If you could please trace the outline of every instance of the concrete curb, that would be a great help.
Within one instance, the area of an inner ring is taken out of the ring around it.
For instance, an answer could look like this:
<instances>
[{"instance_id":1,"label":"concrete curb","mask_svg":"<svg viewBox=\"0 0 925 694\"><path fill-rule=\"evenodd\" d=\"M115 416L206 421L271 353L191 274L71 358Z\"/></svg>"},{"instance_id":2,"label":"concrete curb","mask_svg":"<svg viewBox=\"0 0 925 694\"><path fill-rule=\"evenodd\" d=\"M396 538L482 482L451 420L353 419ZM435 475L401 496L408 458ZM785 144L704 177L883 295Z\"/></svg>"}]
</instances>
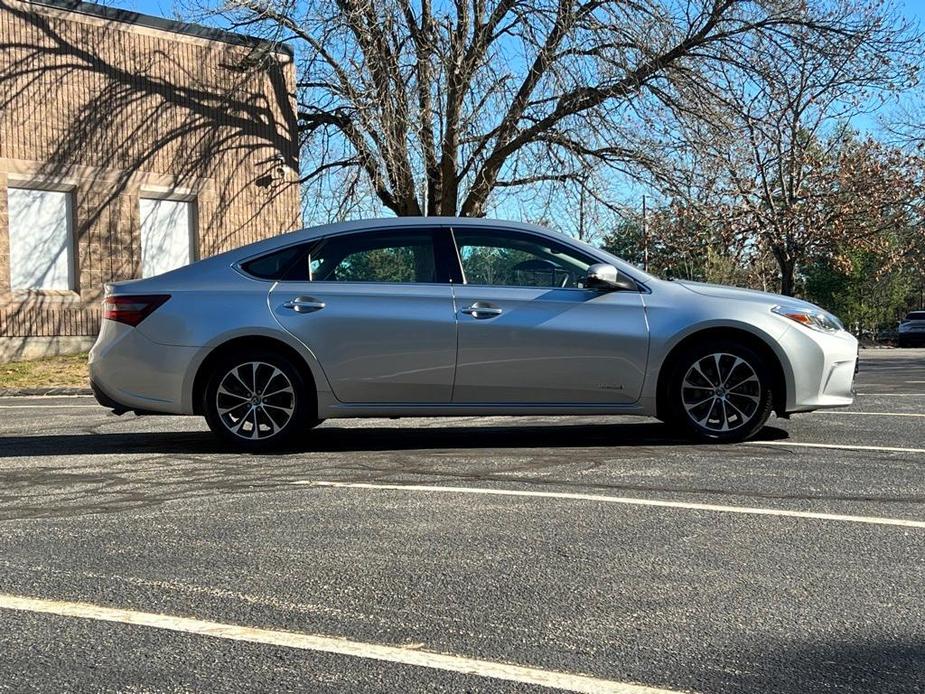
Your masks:
<instances>
[{"instance_id":1,"label":"concrete curb","mask_svg":"<svg viewBox=\"0 0 925 694\"><path fill-rule=\"evenodd\" d=\"M88 395L92 395L92 390L88 387L47 387L45 388L12 388L0 389L0 397L32 396L33 397L39 396Z\"/></svg>"}]
</instances>

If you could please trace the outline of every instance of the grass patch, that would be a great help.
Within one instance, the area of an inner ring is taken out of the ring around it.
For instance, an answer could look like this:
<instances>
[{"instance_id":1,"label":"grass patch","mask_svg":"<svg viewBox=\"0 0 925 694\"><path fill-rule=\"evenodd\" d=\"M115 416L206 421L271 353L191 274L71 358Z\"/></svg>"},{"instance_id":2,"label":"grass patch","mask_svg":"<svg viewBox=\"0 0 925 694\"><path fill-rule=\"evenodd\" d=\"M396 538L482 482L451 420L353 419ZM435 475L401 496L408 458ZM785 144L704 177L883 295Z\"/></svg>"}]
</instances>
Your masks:
<instances>
[{"instance_id":1,"label":"grass patch","mask_svg":"<svg viewBox=\"0 0 925 694\"><path fill-rule=\"evenodd\" d=\"M12 389L58 387L89 387L87 353L74 355L58 356L26 361L0 364L0 389Z\"/></svg>"}]
</instances>

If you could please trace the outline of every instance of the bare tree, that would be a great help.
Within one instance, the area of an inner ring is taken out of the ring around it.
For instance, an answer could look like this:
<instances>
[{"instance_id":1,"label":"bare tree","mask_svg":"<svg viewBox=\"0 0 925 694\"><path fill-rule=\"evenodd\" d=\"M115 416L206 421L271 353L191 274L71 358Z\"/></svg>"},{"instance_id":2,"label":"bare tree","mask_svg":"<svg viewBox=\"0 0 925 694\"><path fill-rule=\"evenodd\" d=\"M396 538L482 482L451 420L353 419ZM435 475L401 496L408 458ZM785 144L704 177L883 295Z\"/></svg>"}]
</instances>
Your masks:
<instances>
[{"instance_id":1,"label":"bare tree","mask_svg":"<svg viewBox=\"0 0 925 694\"><path fill-rule=\"evenodd\" d=\"M431 0L232 0L211 9L233 26L263 33L299 45L299 125L302 137L303 175L307 183L329 181L332 176L368 187L382 205L396 214L483 215L493 194L525 186L586 180L588 170L606 166L633 176L645 171L659 174L663 153L649 136L651 114L662 108L691 110L691 85L723 75L723 66L735 66L747 73L769 47L815 55L823 66L841 61L841 42L867 54L894 55L894 31L876 0L461 0L434 5Z\"/></svg>"},{"instance_id":2,"label":"bare tree","mask_svg":"<svg viewBox=\"0 0 925 694\"><path fill-rule=\"evenodd\" d=\"M692 190L703 213L768 249L778 263L781 293L792 294L798 265L806 259L844 243L869 241L896 222L898 212L912 203L916 176L906 181L900 174L914 171L913 161L896 161L903 156L872 141L853 142L852 118L876 109L887 95L910 87L915 77L915 38L908 25L889 14L873 14L869 8L858 15L850 35L827 34L791 44L759 37L746 65L731 61L720 65L701 82L689 84L685 100L698 108L675 108L667 119L679 153L672 194L690 199Z\"/></svg>"}]
</instances>

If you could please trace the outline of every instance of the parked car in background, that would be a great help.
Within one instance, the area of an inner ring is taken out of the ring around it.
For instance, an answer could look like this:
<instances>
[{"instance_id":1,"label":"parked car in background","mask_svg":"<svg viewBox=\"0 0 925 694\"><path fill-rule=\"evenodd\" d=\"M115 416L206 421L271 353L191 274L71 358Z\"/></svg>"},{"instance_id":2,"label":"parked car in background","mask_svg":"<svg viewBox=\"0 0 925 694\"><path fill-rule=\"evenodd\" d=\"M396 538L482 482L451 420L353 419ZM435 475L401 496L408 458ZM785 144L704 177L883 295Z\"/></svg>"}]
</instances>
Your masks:
<instances>
[{"instance_id":1,"label":"parked car in background","mask_svg":"<svg viewBox=\"0 0 925 694\"><path fill-rule=\"evenodd\" d=\"M326 418L487 415L653 415L699 440L729 442L749 439L763 427L773 409L780 415L852 404L858 342L835 317L813 305L788 297L715 285L658 279L606 252L541 227L487 219L399 218L331 225L294 232L219 255L157 277L108 284L102 329L90 356L91 381L99 401L114 410L204 415L214 433L240 449L263 450L291 440Z\"/></svg>"},{"instance_id":2,"label":"parked car in background","mask_svg":"<svg viewBox=\"0 0 925 694\"><path fill-rule=\"evenodd\" d=\"M901 321L897 330L897 342L899 347L905 347L920 346L925 344L925 310L909 312L905 318Z\"/></svg>"}]
</instances>

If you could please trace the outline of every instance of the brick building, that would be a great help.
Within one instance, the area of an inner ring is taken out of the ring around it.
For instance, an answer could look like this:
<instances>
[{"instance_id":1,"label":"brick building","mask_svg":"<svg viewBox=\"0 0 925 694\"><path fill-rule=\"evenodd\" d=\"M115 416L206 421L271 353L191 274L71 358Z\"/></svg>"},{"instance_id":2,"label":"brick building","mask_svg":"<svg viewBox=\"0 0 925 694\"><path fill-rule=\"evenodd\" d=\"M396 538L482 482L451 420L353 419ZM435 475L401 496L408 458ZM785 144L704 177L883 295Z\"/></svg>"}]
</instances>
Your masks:
<instances>
[{"instance_id":1,"label":"brick building","mask_svg":"<svg viewBox=\"0 0 925 694\"><path fill-rule=\"evenodd\" d=\"M99 328L99 303L104 282L153 275L203 257L300 226L293 55L284 47L248 37L71 0L0 0L0 359L87 349Z\"/></svg>"}]
</instances>

